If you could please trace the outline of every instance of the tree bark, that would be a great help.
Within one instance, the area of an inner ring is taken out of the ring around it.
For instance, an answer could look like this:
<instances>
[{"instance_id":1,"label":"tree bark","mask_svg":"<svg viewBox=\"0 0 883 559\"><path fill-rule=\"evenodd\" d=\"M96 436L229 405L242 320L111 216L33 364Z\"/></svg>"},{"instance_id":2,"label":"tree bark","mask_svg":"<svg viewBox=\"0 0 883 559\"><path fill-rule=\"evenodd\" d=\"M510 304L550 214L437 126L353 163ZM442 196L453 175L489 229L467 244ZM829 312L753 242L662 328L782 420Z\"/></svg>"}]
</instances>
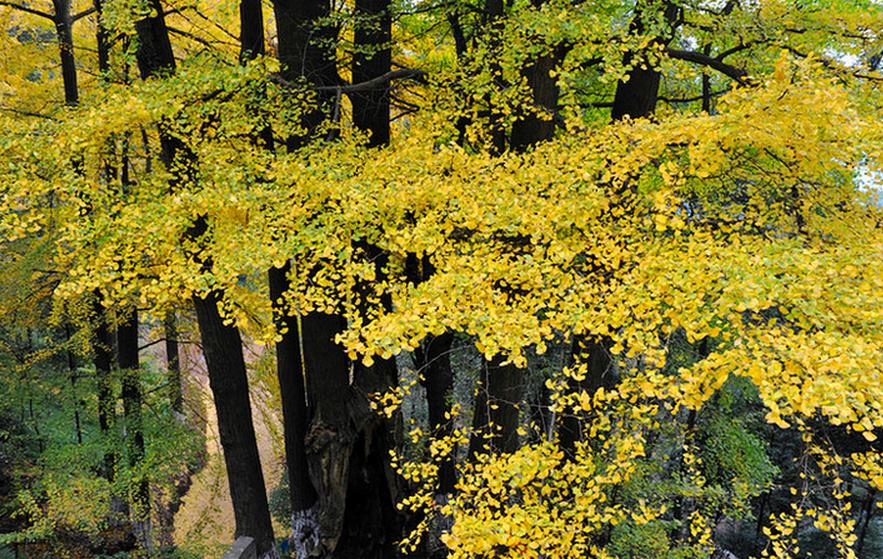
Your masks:
<instances>
[{"instance_id":1,"label":"tree bark","mask_svg":"<svg viewBox=\"0 0 883 559\"><path fill-rule=\"evenodd\" d=\"M581 381L569 380L568 385L570 390L574 392L586 391L591 397L595 395L599 388L612 388L616 381L613 374L611 360L608 350L608 341L585 336L576 336L573 342L571 353L571 366L580 360L587 365L586 377ZM584 440L583 425L592 416L572 413L568 413L562 416L559 428L559 444L566 457L573 458L575 451L576 443Z\"/></svg>"},{"instance_id":2,"label":"tree bark","mask_svg":"<svg viewBox=\"0 0 883 559\"><path fill-rule=\"evenodd\" d=\"M111 386L112 350L113 343L105 319L105 313L103 308L96 300L95 307L95 321L92 345L94 363L96 371L98 410L97 410L99 426L102 435L104 451L103 469L102 474L104 478L111 482L115 480L115 457L111 447L111 434L110 430L115 409Z\"/></svg>"},{"instance_id":3,"label":"tree bark","mask_svg":"<svg viewBox=\"0 0 883 559\"><path fill-rule=\"evenodd\" d=\"M220 293L214 291L202 296L193 296L212 391L215 404L236 523L235 536L251 536L255 541L258 557L263 558L277 556L264 483L251 414L247 374L242 351L242 344L238 328L224 324L219 311ZM136 55L141 76L146 79L175 69L175 62L161 5L158 0L151 0L152 14L136 23L139 45ZM194 155L180 140L165 133L161 126L160 133L163 160L169 167L173 161L178 172L187 174L194 165ZM187 233L192 239L204 234L207 224L204 217L199 217ZM173 177L172 188L191 179L187 176ZM210 269L212 263L195 259L194 264Z\"/></svg>"},{"instance_id":4,"label":"tree bark","mask_svg":"<svg viewBox=\"0 0 883 559\"><path fill-rule=\"evenodd\" d=\"M356 0L354 41L356 50L353 57L352 83L361 83L383 75L391 70L391 31L390 4L389 0ZM350 95L353 108L353 119L356 127L370 132L369 146L374 147L388 144L390 137L390 114L389 81L368 91L354 93Z\"/></svg>"},{"instance_id":5,"label":"tree bark","mask_svg":"<svg viewBox=\"0 0 883 559\"><path fill-rule=\"evenodd\" d=\"M53 0L54 12L54 22L56 29L62 72L65 100L65 105L74 106L78 104L78 93L77 72L72 35L71 0Z\"/></svg>"},{"instance_id":6,"label":"tree bark","mask_svg":"<svg viewBox=\"0 0 883 559\"><path fill-rule=\"evenodd\" d=\"M130 492L132 506L130 510L136 537L144 549L149 551L152 547L150 523L150 498L149 481L142 465L145 457L145 448L142 415L143 396L140 381L140 364L138 352L139 343L137 311L133 309L125 315L124 320L117 328L118 363L121 375L128 464L132 478L132 486Z\"/></svg>"},{"instance_id":7,"label":"tree bark","mask_svg":"<svg viewBox=\"0 0 883 559\"><path fill-rule=\"evenodd\" d=\"M418 366L423 373L428 409L428 418L433 438L451 437L453 433L453 422L447 415L450 410L453 393L453 373L450 361L450 356L453 340L453 333L447 332L429 340L423 344ZM438 492L441 496L453 494L456 481L456 474L453 455L440 464Z\"/></svg>"},{"instance_id":8,"label":"tree bark","mask_svg":"<svg viewBox=\"0 0 883 559\"><path fill-rule=\"evenodd\" d=\"M628 79L617 83L611 117L614 121L626 118L642 118L650 116L655 110L658 100L661 75L660 70L639 62L628 74ZM665 21L670 25L674 25L679 13L679 8L667 0L662 0ZM642 8L638 8L630 26L632 31L639 34L644 32L644 26L642 18ZM667 45L672 38L669 32L666 36L658 36L651 42L655 44ZM624 64L634 63L640 54L629 51L624 58Z\"/></svg>"},{"instance_id":9,"label":"tree bark","mask_svg":"<svg viewBox=\"0 0 883 559\"><path fill-rule=\"evenodd\" d=\"M286 463L289 479L289 500L292 512L291 525L291 537L296 556L305 558L318 544L319 530L316 507L317 495L309 476L305 438L309 421L304 373L300 344L300 329L297 319L289 315L287 308L282 302L282 298L289 288L288 273L291 266L287 264L281 268L272 268L269 272L269 290L274 309L274 318L282 338L276 343L277 372L282 408Z\"/></svg>"},{"instance_id":10,"label":"tree bark","mask_svg":"<svg viewBox=\"0 0 883 559\"><path fill-rule=\"evenodd\" d=\"M519 404L521 397L523 378L522 370L510 363L503 366L503 357L497 356L490 360L483 360L476 396L473 419L473 430L469 446L469 457L487 451L491 453L511 453L518 449Z\"/></svg>"},{"instance_id":11,"label":"tree bark","mask_svg":"<svg viewBox=\"0 0 883 559\"><path fill-rule=\"evenodd\" d=\"M220 293L212 292L203 297L194 297L194 301L210 383L216 407L220 440L222 446L233 507L236 527L234 537L249 536L255 540L258 557L275 557L275 546L264 481L252 419L247 373L242 351L242 343L238 329L224 323L218 311Z\"/></svg>"},{"instance_id":12,"label":"tree bark","mask_svg":"<svg viewBox=\"0 0 883 559\"><path fill-rule=\"evenodd\" d=\"M170 404L173 411L179 415L179 417L183 417L183 389L180 363L178 337L177 317L174 311L168 311L163 320L166 355L167 369L168 395Z\"/></svg>"}]
</instances>

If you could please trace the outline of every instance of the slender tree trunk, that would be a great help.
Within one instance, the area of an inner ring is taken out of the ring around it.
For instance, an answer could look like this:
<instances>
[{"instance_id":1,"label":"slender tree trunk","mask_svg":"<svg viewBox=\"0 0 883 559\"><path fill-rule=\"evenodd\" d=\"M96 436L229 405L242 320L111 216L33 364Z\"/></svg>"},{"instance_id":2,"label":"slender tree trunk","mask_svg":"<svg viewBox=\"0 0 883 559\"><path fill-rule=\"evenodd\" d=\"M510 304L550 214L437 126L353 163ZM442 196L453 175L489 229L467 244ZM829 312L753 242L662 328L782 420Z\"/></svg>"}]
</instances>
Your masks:
<instances>
[{"instance_id":1,"label":"slender tree trunk","mask_svg":"<svg viewBox=\"0 0 883 559\"><path fill-rule=\"evenodd\" d=\"M111 385L112 355L113 342L105 320L104 308L96 301L95 305L96 315L92 344L94 365L96 370L98 405L98 420L105 450L103 475L108 481L113 482L115 477L115 457L110 445L111 434L110 430L114 413L114 402Z\"/></svg>"},{"instance_id":2,"label":"slender tree trunk","mask_svg":"<svg viewBox=\"0 0 883 559\"><path fill-rule=\"evenodd\" d=\"M511 453L518 449L519 406L521 399L523 378L522 370L512 364L502 364L504 357L498 356L490 360L483 360L477 391L473 420L473 431L469 446L470 457L487 450L492 453Z\"/></svg>"},{"instance_id":3,"label":"slender tree trunk","mask_svg":"<svg viewBox=\"0 0 883 559\"><path fill-rule=\"evenodd\" d=\"M145 455L145 447L143 431L142 410L143 398L140 381L140 365L138 351L139 344L137 311L133 309L125 316L124 321L117 327L118 362L122 383L122 393L126 433L126 443L128 463L132 478L132 486L130 490L132 507L131 512L135 534L142 546L148 551L152 548L150 518L151 520L149 481L143 466Z\"/></svg>"},{"instance_id":4,"label":"slender tree trunk","mask_svg":"<svg viewBox=\"0 0 883 559\"><path fill-rule=\"evenodd\" d=\"M426 392L429 422L433 438L450 437L453 433L453 423L447 415L451 408L451 399L453 395L453 373L450 361L450 356L453 340L453 334L447 332L425 342L420 353L419 366L424 376L424 385ZM439 476L439 484L437 490L440 495L449 495L453 493L456 480L456 473L454 465L454 456L452 455L440 465Z\"/></svg>"},{"instance_id":5,"label":"slender tree trunk","mask_svg":"<svg viewBox=\"0 0 883 559\"><path fill-rule=\"evenodd\" d=\"M211 387L213 393L236 523L235 535L254 537L259 558L276 557L275 545L264 483L251 414L247 375L239 331L233 326L224 324L218 306L221 296L217 291L201 296L193 296ZM136 54L142 78L149 78L163 72L174 72L175 63L162 8L158 0L151 0L152 15L135 23L140 45ZM173 161L181 173L188 174L195 164L194 155L181 141L167 134L161 128L160 135L163 161L168 165ZM199 217L187 233L193 239L205 232L207 225L205 217ZM193 178L184 176L174 178L172 188ZM195 262L194 264L210 269L211 262Z\"/></svg>"},{"instance_id":6,"label":"slender tree trunk","mask_svg":"<svg viewBox=\"0 0 883 559\"><path fill-rule=\"evenodd\" d=\"M616 380L613 373L612 365L606 341L583 336L576 336L574 340L571 355L571 366L579 360L587 366L586 377L581 381L569 380L569 388L575 392L584 391L593 397L600 387L609 388L614 387ZM572 457L575 451L576 443L584 440L583 433L583 423L591 419L590 415L582 416L566 412L562 417L559 429L559 443L566 456Z\"/></svg>"},{"instance_id":7,"label":"slender tree trunk","mask_svg":"<svg viewBox=\"0 0 883 559\"><path fill-rule=\"evenodd\" d=\"M77 444L82 444L83 440L81 421L80 409L83 404L82 400L77 395L77 384L78 376L76 360L76 356L69 346L65 352L66 354L71 390L74 396L74 421L75 433ZM65 324L65 340L68 345L71 343L72 337L70 326Z\"/></svg>"},{"instance_id":8,"label":"slender tree trunk","mask_svg":"<svg viewBox=\"0 0 883 559\"><path fill-rule=\"evenodd\" d=\"M166 355L167 368L168 396L172 410L180 416L178 417L183 417L183 392L178 339L177 317L174 311L168 311L163 320Z\"/></svg>"}]
</instances>

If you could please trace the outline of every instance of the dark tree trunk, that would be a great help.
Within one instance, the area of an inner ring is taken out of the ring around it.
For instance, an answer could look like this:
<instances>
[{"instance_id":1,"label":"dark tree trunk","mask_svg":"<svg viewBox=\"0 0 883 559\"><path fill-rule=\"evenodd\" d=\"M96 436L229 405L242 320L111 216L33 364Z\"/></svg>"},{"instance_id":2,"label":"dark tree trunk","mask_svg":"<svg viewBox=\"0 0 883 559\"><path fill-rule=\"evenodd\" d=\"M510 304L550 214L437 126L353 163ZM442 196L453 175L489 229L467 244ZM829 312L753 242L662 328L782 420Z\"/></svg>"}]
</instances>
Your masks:
<instances>
[{"instance_id":1,"label":"dark tree trunk","mask_svg":"<svg viewBox=\"0 0 883 559\"><path fill-rule=\"evenodd\" d=\"M386 557L393 553L396 523L387 469L389 444L387 427L368 406L366 383L374 387L371 391L386 389L391 380L381 380L394 374L394 362L379 362L371 368L356 367L333 338L347 326L342 316L312 312L303 317L301 323L303 358L308 397L313 415L305 440L309 475L318 497L319 542L313 553L322 557ZM274 0L280 56L285 79L303 79L315 86L329 86L338 84L334 45L334 30L323 19L331 13L328 0ZM388 101L384 92L353 100L355 110L372 133L372 144L377 145L388 140ZM320 92L319 106L304 117L307 135L286 140L289 149L295 149L310 141L330 114L339 115L339 98L331 92ZM372 73L385 64L388 70L388 59L381 53L356 61L354 71ZM299 527L293 526L295 545L311 534L298 534ZM388 24L382 23L379 34L388 37ZM277 294L287 290L287 284L276 289ZM387 103L386 108L376 106L377 100ZM378 11L381 22L388 16ZM374 3L371 9L376 11L381 4ZM333 125L327 136L333 136Z\"/></svg>"},{"instance_id":2,"label":"dark tree trunk","mask_svg":"<svg viewBox=\"0 0 883 559\"><path fill-rule=\"evenodd\" d=\"M310 403L312 407L313 417L305 440L310 478L318 494L320 537L320 556L330 556L337 546L342 534L351 449L356 437L356 430L350 418L349 410L352 393L350 389L350 363L341 349L333 340L347 325L343 317L312 312L302 318L303 355Z\"/></svg>"},{"instance_id":3,"label":"dark tree trunk","mask_svg":"<svg viewBox=\"0 0 883 559\"><path fill-rule=\"evenodd\" d=\"M612 388L616 382L611 365L612 365L607 340L599 340L592 337L577 336L573 341L571 353L571 364L581 361L587 365L586 377L581 381L569 380L569 389L575 392L584 391L593 397L600 387ZM591 415L587 415L567 413L562 417L559 428L559 443L566 456L572 457L575 450L576 443L584 440L583 435L583 423L591 419Z\"/></svg>"},{"instance_id":4,"label":"dark tree trunk","mask_svg":"<svg viewBox=\"0 0 883 559\"><path fill-rule=\"evenodd\" d=\"M450 361L450 354L453 342L453 335L448 332L424 342L418 365L423 373L428 407L428 418L433 438L450 437L453 433L453 424L450 418L445 416L450 410L453 393L453 373ZM454 455L440 464L438 493L442 495L448 495L453 493L456 480L456 473L454 465Z\"/></svg>"},{"instance_id":5,"label":"dark tree trunk","mask_svg":"<svg viewBox=\"0 0 883 559\"><path fill-rule=\"evenodd\" d=\"M361 83L380 76L391 70L391 20L389 10L389 0L355 0L355 25L354 40L356 51L353 56L352 79L353 83ZM355 93L351 96L354 123L356 127L370 132L369 145L373 147L387 145L390 138L390 114L389 81L375 89Z\"/></svg>"},{"instance_id":6,"label":"dark tree trunk","mask_svg":"<svg viewBox=\"0 0 883 559\"><path fill-rule=\"evenodd\" d=\"M244 62L255 58L265 53L262 7L260 0L241 0L240 5L240 61Z\"/></svg>"},{"instance_id":7,"label":"dark tree trunk","mask_svg":"<svg viewBox=\"0 0 883 559\"><path fill-rule=\"evenodd\" d=\"M159 0L148 0L148 6L152 14L136 22L135 26L139 42L136 57L139 70L142 79L146 79L164 72L171 73L175 71L176 65L167 27L165 21L163 8Z\"/></svg>"},{"instance_id":8,"label":"dark tree trunk","mask_svg":"<svg viewBox=\"0 0 883 559\"><path fill-rule=\"evenodd\" d=\"M173 411L180 415L183 415L183 390L179 352L177 318L174 311L170 311L165 314L163 325L164 329L167 369L168 395L170 404Z\"/></svg>"},{"instance_id":9,"label":"dark tree trunk","mask_svg":"<svg viewBox=\"0 0 883 559\"><path fill-rule=\"evenodd\" d=\"M628 74L628 79L617 84L611 116L612 120L620 120L626 117L633 118L642 118L650 116L655 110L658 98L661 75L658 69L638 63ZM679 13L679 8L666 0L658 1L664 11L665 21L674 26ZM639 34L644 32L643 16L642 11L649 8L638 9L630 27L632 31ZM640 54L631 52L626 54L624 64L630 64L635 63ZM661 36L654 39L653 43L657 45L664 45L671 41L670 33L669 36Z\"/></svg>"},{"instance_id":10,"label":"dark tree trunk","mask_svg":"<svg viewBox=\"0 0 883 559\"><path fill-rule=\"evenodd\" d=\"M132 508L131 513L136 536L143 547L148 550L151 548L150 519L150 499L149 482L142 464L145 457L145 447L143 431L142 412L143 397L140 382L140 365L138 351L139 345L137 313L134 309L125 314L124 321L117 327L117 358L121 376L126 436L126 444L128 463L132 477L132 486L130 490Z\"/></svg>"},{"instance_id":11,"label":"dark tree trunk","mask_svg":"<svg viewBox=\"0 0 883 559\"><path fill-rule=\"evenodd\" d=\"M101 17L104 6L103 0L94 0L93 4L98 16L98 24L96 33L97 45L98 67L102 80L109 80L110 64L110 38L107 31L101 21Z\"/></svg>"},{"instance_id":12,"label":"dark tree trunk","mask_svg":"<svg viewBox=\"0 0 883 559\"><path fill-rule=\"evenodd\" d=\"M218 306L221 294L216 291L203 296L193 296L212 391L215 404L236 523L235 534L254 538L258 557L276 557L275 545L264 483L251 414L247 374L243 356L240 334L236 327L224 324ZM158 0L151 0L152 15L135 23L140 45L136 54L142 78L148 78L164 72L174 72L175 63L162 8ZM192 152L177 139L165 133L161 126L160 135L163 161L169 166L174 161L180 173L187 174L194 164ZM207 226L204 217L199 217L187 233L192 239L204 233ZM191 177L173 177L173 186L188 181ZM211 262L194 262L210 270Z\"/></svg>"},{"instance_id":13,"label":"dark tree trunk","mask_svg":"<svg viewBox=\"0 0 883 559\"><path fill-rule=\"evenodd\" d=\"M559 99L559 89L556 78L551 75L552 71L556 69L563 54L560 48L551 53L542 55L535 60L524 70L532 93L532 100L536 113L530 113L513 125L511 140L511 144L514 149L522 150L541 141L552 139L555 130Z\"/></svg>"},{"instance_id":14,"label":"dark tree trunk","mask_svg":"<svg viewBox=\"0 0 883 559\"><path fill-rule=\"evenodd\" d=\"M483 360L475 403L473 419L473 431L469 446L470 457L487 450L493 453L511 453L518 449L519 406L521 399L523 376L523 371L513 364L502 365L503 357L498 356L490 360Z\"/></svg>"},{"instance_id":15,"label":"dark tree trunk","mask_svg":"<svg viewBox=\"0 0 883 559\"><path fill-rule=\"evenodd\" d=\"M82 444L83 438L80 410L83 405L82 399L77 396L77 387L78 375L76 357L70 346L72 340L72 336L70 326L66 324L64 329L65 337L65 341L68 346L66 350L66 355L71 388L74 398L74 425L77 444Z\"/></svg>"},{"instance_id":16,"label":"dark tree trunk","mask_svg":"<svg viewBox=\"0 0 883 559\"><path fill-rule=\"evenodd\" d=\"M111 385L112 353L113 342L105 320L105 311L96 301L95 306L96 318L92 343L93 357L96 373L99 428L101 432L105 449L102 476L109 481L114 481L115 473L115 456L110 447L111 443L111 426L115 408Z\"/></svg>"},{"instance_id":17,"label":"dark tree trunk","mask_svg":"<svg viewBox=\"0 0 883 559\"><path fill-rule=\"evenodd\" d=\"M299 337L300 331L297 320L287 314L287 307L280 301L289 288L288 273L290 268L287 263L283 268L272 268L269 272L269 293L274 306L276 325L282 337L276 344L277 372L282 406L285 452L290 489L289 498L292 513L291 524L293 546L297 557L306 557L318 543L319 530L316 509L317 495L309 476L305 440L309 418L308 414L304 373Z\"/></svg>"},{"instance_id":18,"label":"dark tree trunk","mask_svg":"<svg viewBox=\"0 0 883 559\"><path fill-rule=\"evenodd\" d=\"M276 21L278 41L278 56L282 66L282 76L289 80L305 79L309 83L316 86L331 86L338 85L340 81L337 70L334 44L336 40L335 31L327 19L331 13L331 5L329 0L272 0ZM303 117L303 123L308 132L305 136L287 138L288 149L295 149L306 144L326 118L334 113L334 105L340 101L333 91L322 91L317 94L318 106Z\"/></svg>"},{"instance_id":19,"label":"dark tree trunk","mask_svg":"<svg viewBox=\"0 0 883 559\"><path fill-rule=\"evenodd\" d=\"M247 373L242 351L242 343L238 329L224 323L218 311L219 294L213 292L204 297L194 297L194 301L212 393L215 401L220 439L222 445L235 519L235 537L246 536L254 538L258 557L275 557L274 538L251 412Z\"/></svg>"},{"instance_id":20,"label":"dark tree trunk","mask_svg":"<svg viewBox=\"0 0 883 559\"><path fill-rule=\"evenodd\" d=\"M65 98L65 103L70 106L78 104L78 93L77 74L72 33L71 0L53 0L54 12L54 19L58 40Z\"/></svg>"}]
</instances>

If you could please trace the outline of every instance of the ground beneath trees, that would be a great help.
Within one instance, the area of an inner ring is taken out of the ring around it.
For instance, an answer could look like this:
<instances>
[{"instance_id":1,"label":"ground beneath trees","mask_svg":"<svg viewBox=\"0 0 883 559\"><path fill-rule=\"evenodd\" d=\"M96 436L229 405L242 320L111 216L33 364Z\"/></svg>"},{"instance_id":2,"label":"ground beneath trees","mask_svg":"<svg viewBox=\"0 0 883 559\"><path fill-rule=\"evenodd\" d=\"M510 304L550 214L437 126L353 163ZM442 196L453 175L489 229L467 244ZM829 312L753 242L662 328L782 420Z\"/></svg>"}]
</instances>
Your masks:
<instances>
[{"instance_id":1,"label":"ground beneath trees","mask_svg":"<svg viewBox=\"0 0 883 559\"><path fill-rule=\"evenodd\" d=\"M184 497L174 522L174 541L177 546L207 559L221 557L226 549L233 541L235 523L218 432L216 415L204 361L195 345L182 347L182 362L187 400L187 412L203 414L205 427L207 460L205 466L192 479L192 485ZM269 389L260 382L252 382L250 390L252 413L263 471L268 493L278 483L283 469L284 457L282 445L280 412ZM246 357L252 365L257 363L268 348L246 348ZM284 534L283 527L274 525L277 537Z\"/></svg>"}]
</instances>

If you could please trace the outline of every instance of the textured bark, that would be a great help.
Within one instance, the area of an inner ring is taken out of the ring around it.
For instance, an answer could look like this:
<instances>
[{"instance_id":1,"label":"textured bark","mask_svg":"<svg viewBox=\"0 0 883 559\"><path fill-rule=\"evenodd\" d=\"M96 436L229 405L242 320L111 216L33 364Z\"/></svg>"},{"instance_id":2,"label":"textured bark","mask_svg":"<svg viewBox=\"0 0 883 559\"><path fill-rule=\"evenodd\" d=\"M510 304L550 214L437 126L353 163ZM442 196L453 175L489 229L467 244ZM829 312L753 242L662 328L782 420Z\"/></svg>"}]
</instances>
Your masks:
<instances>
[{"instance_id":1,"label":"textured bark","mask_svg":"<svg viewBox=\"0 0 883 559\"><path fill-rule=\"evenodd\" d=\"M308 414L304 375L299 336L299 326L296 319L287 315L284 305L280 305L280 300L289 287L288 277L289 265L269 270L269 292L274 305L274 313L277 327L282 333L282 338L276 345L277 371L282 407L286 464L290 482L289 498L292 514L292 543L299 556L306 556L318 543L317 525L315 521L315 507L317 496L309 476L306 456L305 439L308 422Z\"/></svg>"},{"instance_id":2,"label":"textured bark","mask_svg":"<svg viewBox=\"0 0 883 559\"><path fill-rule=\"evenodd\" d=\"M469 457L487 450L493 453L511 453L518 449L519 404L521 399L523 376L523 371L511 363L502 366L503 358L498 356L490 360L483 360L475 403L473 418L473 432L469 446Z\"/></svg>"},{"instance_id":3,"label":"textured bark","mask_svg":"<svg viewBox=\"0 0 883 559\"><path fill-rule=\"evenodd\" d=\"M254 538L259 557L275 553L274 540L266 494L251 413L247 373L242 351L242 343L238 329L224 323L218 311L219 293L213 292L204 297L195 297L194 301L212 393L215 401L220 439L223 451L235 519L235 537L246 536Z\"/></svg>"}]
</instances>

